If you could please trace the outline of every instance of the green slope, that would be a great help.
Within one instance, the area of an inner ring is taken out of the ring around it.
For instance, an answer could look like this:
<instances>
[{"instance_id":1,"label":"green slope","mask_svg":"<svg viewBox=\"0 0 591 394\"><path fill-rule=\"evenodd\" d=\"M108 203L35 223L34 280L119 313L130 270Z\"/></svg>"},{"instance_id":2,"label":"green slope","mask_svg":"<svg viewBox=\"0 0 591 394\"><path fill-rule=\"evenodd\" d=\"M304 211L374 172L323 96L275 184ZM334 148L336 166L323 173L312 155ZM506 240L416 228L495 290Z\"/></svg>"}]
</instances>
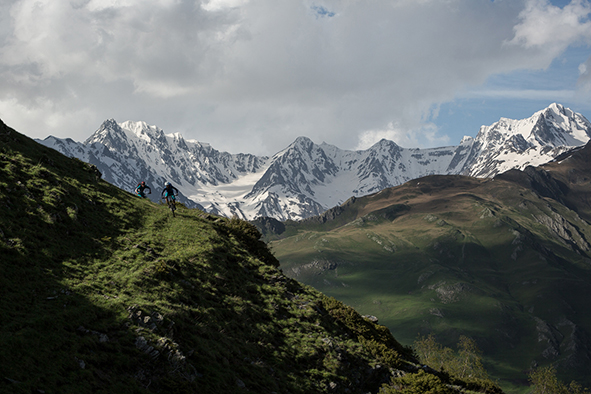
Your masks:
<instances>
[{"instance_id":1,"label":"green slope","mask_svg":"<svg viewBox=\"0 0 591 394\"><path fill-rule=\"evenodd\" d=\"M351 308L283 275L256 228L245 221L224 219L180 206L174 219L165 206L142 200L103 181L94 167L42 146L0 123L0 393L303 393L320 392L343 393L374 393L395 374L413 375L419 370L411 351L394 339L388 329L360 316ZM457 390L470 385L441 374L442 382Z\"/></svg>"},{"instance_id":2,"label":"green slope","mask_svg":"<svg viewBox=\"0 0 591 394\"><path fill-rule=\"evenodd\" d=\"M510 391L523 391L527 382L527 371L538 365L556 364L561 378L591 385L591 318L588 311L591 294L591 227L589 223L591 185L588 177L591 147L567 160L538 169L529 168L525 173L514 171L491 180L454 176L430 176L363 198L353 199L319 217L299 222L287 222L281 234L266 234L285 274L349 304L361 313L377 316L403 344L412 344L417 336L432 333L446 346L454 346L461 334L474 338L485 354L487 369Z\"/></svg>"}]
</instances>

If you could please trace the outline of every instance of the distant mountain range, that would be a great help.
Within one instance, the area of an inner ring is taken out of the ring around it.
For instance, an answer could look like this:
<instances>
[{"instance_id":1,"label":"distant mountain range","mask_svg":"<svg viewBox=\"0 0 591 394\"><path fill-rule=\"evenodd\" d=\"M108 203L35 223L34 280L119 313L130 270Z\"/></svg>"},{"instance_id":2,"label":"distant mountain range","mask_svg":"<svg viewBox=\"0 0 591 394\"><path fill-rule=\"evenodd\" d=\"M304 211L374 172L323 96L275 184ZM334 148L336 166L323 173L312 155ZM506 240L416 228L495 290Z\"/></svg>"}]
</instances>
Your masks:
<instances>
[{"instance_id":1,"label":"distant mountain range","mask_svg":"<svg viewBox=\"0 0 591 394\"><path fill-rule=\"evenodd\" d=\"M490 126L483 126L475 138L466 137L456 146L425 149L412 149L402 148L392 141L382 140L366 150L352 151L324 143L318 144L305 137L299 137L289 146L271 157L221 152L204 143L185 139L179 134L166 134L160 128L141 122L107 120L84 142L49 137L39 142L69 156L78 158L97 166L106 180L125 190L133 190L139 181L144 180L154 189L151 198L157 201L164 182L168 180L181 191L180 200L190 207L197 207L212 213L251 220L258 217L270 217L280 220L298 220L314 216L342 203L353 196L362 196L424 176L438 174L490 177L511 169L522 169L530 165L540 165L573 148L587 143L591 137L591 123L583 116L555 103L523 120L501 119Z\"/></svg>"}]
</instances>

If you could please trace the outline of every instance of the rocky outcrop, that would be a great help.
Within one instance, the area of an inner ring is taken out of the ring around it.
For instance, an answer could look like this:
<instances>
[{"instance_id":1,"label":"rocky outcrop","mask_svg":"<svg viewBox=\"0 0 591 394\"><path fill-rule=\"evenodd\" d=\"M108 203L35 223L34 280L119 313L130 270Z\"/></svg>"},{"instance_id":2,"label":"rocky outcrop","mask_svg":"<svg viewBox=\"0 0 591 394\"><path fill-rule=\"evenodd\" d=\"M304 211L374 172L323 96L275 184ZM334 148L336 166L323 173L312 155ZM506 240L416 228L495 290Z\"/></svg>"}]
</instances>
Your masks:
<instances>
[{"instance_id":1,"label":"rocky outcrop","mask_svg":"<svg viewBox=\"0 0 591 394\"><path fill-rule=\"evenodd\" d=\"M551 215L534 215L534 219L539 223L547 227L551 233L555 235L555 237L574 250L578 250L584 252L590 252L591 246L587 241L584 234L580 232L578 228L570 223L566 219L556 212Z\"/></svg>"},{"instance_id":2,"label":"rocky outcrop","mask_svg":"<svg viewBox=\"0 0 591 394\"><path fill-rule=\"evenodd\" d=\"M304 273L318 275L325 271L330 270L335 270L338 266L340 264L334 261L326 260L315 260L311 262L297 267L292 268L293 273L296 278Z\"/></svg>"}]
</instances>

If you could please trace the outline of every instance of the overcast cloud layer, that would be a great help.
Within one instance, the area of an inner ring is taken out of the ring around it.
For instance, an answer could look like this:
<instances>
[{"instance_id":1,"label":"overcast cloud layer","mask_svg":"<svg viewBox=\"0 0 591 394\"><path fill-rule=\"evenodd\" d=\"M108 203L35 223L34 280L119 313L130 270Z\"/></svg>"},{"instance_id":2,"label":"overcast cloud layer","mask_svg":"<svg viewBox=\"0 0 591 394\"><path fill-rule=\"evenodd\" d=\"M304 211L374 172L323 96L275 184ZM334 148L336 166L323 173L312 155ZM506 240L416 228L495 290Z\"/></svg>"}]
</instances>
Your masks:
<instances>
[{"instance_id":1,"label":"overcast cloud layer","mask_svg":"<svg viewBox=\"0 0 591 394\"><path fill-rule=\"evenodd\" d=\"M208 142L221 151L273 154L302 135L347 149L366 148L384 137L407 147L455 145L460 141L441 133L436 124L439 106L467 92L477 91L491 76L523 70L546 69L570 47L591 48L591 3L587 0L560 1L530 0L209 0L3 0L0 4L0 117L9 125L34 138L44 138L49 135L84 140L107 119L145 121L169 132L180 132L185 138ZM557 92L555 101L561 102L561 94L588 104L591 93L591 61L588 57L576 67L578 85ZM519 98L520 92L499 93Z\"/></svg>"}]
</instances>

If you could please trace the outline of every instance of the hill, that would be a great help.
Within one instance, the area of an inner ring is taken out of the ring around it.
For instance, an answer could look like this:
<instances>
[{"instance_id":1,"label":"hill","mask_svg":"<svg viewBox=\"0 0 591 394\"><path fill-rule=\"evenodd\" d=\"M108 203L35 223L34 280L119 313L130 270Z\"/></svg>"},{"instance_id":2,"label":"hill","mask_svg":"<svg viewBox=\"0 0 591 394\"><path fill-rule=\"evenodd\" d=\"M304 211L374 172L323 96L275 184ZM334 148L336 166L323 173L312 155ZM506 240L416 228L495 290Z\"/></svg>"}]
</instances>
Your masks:
<instances>
[{"instance_id":1,"label":"hill","mask_svg":"<svg viewBox=\"0 0 591 394\"><path fill-rule=\"evenodd\" d=\"M289 221L281 223L268 219L255 222L265 234L286 275L305 283L352 306L361 313L375 315L404 343L410 343L420 335L434 334L445 346L452 346L462 334L474 338L484 353L488 369L507 391L520 392L525 390L528 371L537 366L556 364L561 377L567 381L574 379L589 386L591 365L591 319L588 313L591 287L591 146L587 145L563 155L543 166L508 171L491 179L481 179L457 175L428 176L361 198L355 198L316 217L297 222Z\"/></svg>"},{"instance_id":2,"label":"hill","mask_svg":"<svg viewBox=\"0 0 591 394\"><path fill-rule=\"evenodd\" d=\"M40 145L0 122L0 375L0 393L301 393L320 392L343 393L375 393L394 376L423 377L411 350L401 345L385 327L372 322L342 303L283 275L256 228L244 221L219 217L180 206L174 219L164 206L136 197L102 180L98 168ZM500 392L496 387L427 371L449 393L469 388Z\"/></svg>"}]
</instances>

